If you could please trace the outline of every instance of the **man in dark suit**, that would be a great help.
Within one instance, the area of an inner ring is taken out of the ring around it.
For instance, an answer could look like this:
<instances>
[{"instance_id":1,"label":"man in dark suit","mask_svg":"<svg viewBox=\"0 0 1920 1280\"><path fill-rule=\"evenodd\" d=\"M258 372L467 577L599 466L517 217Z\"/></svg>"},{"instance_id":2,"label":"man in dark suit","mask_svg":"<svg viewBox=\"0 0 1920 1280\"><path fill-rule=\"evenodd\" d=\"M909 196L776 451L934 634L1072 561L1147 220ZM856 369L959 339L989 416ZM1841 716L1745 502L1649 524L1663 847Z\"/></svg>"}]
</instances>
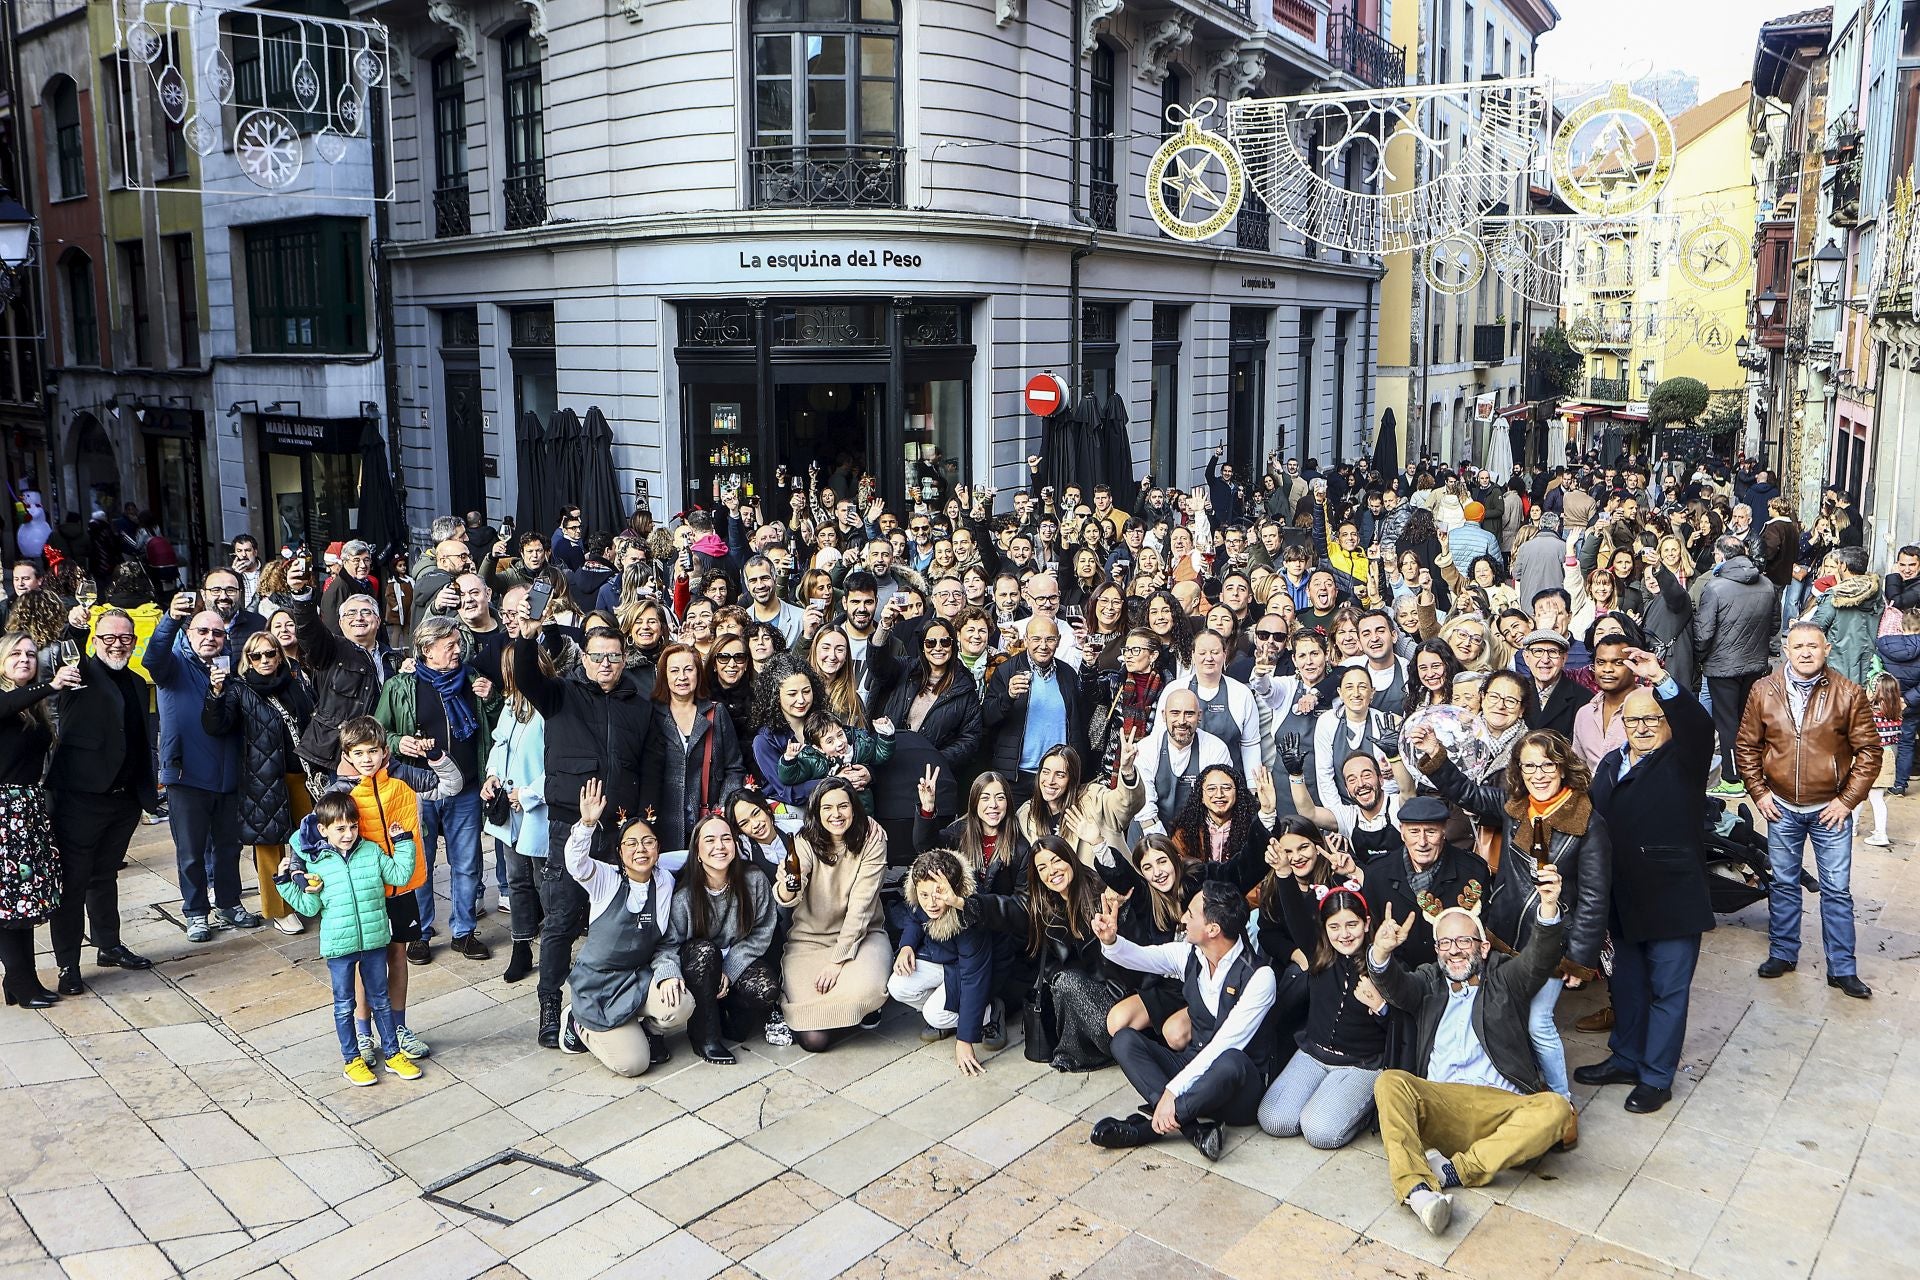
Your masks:
<instances>
[{"instance_id":1,"label":"man in dark suit","mask_svg":"<svg viewBox=\"0 0 1920 1280\"><path fill-rule=\"evenodd\" d=\"M1630 650L1628 667L1649 686L1629 693L1623 711L1628 743L1605 756L1595 770L1590 794L1596 811L1604 816L1614 845L1608 930L1616 947L1612 986L1615 1019L1608 1059L1576 1070L1575 1080L1589 1085L1632 1084L1624 1108L1641 1114L1659 1110L1668 1100L1684 1039L1691 984L1704 932L1714 927L1701 840L1706 779L1713 759L1713 722L1691 692L1679 687L1652 653Z\"/></svg>"},{"instance_id":2,"label":"man in dark suit","mask_svg":"<svg viewBox=\"0 0 1920 1280\"><path fill-rule=\"evenodd\" d=\"M94 655L81 658L82 686L62 692L57 710L62 731L50 761L47 779L54 836L61 853L62 899L51 918L51 938L61 995L79 995L85 990L78 969L84 927L97 949L97 962L106 968L149 969L153 963L122 945L116 882L142 811L158 810L146 683L129 668L136 642L134 621L125 611L109 607L96 621L93 638ZM76 608L69 635L84 639L84 611Z\"/></svg>"},{"instance_id":3,"label":"man in dark suit","mask_svg":"<svg viewBox=\"0 0 1920 1280\"><path fill-rule=\"evenodd\" d=\"M1522 642L1522 655L1535 683L1538 709L1529 720L1530 729L1551 729L1571 741L1576 713L1593 697L1592 691L1565 676L1565 668L1569 640L1557 631L1543 629L1530 632Z\"/></svg>"},{"instance_id":4,"label":"man in dark suit","mask_svg":"<svg viewBox=\"0 0 1920 1280\"><path fill-rule=\"evenodd\" d=\"M1037 766L1050 748L1063 743L1076 749L1083 763L1087 758L1086 717L1082 714L1077 676L1065 663L1055 660L1060 636L1056 622L1038 614L1027 623L1024 652L1001 664L984 690L982 722L989 736L989 767L1009 778L1009 801L1017 806L1030 798Z\"/></svg>"}]
</instances>

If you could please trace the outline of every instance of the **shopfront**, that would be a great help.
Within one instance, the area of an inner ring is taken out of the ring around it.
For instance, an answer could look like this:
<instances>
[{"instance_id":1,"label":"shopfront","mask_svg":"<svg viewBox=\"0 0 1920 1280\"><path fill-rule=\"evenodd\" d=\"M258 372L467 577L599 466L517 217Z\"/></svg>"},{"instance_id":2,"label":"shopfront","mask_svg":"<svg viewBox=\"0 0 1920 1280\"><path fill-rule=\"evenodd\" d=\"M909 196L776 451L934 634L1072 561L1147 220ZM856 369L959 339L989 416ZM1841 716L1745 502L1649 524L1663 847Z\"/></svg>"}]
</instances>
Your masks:
<instances>
[{"instance_id":1,"label":"shopfront","mask_svg":"<svg viewBox=\"0 0 1920 1280\"><path fill-rule=\"evenodd\" d=\"M855 297L830 299L693 300L675 303L687 502L713 505L729 490L764 496L774 487L780 467L792 481L817 461L826 475L838 470L875 475L879 493L898 507L910 487L937 501L956 484L968 482L974 348L971 301ZM768 504L784 514L785 503Z\"/></svg>"},{"instance_id":2,"label":"shopfront","mask_svg":"<svg viewBox=\"0 0 1920 1280\"><path fill-rule=\"evenodd\" d=\"M195 582L211 565L204 515L205 499L202 459L205 442L205 415L198 409L152 407L138 409L136 418L144 449L149 507L158 518L160 529L171 539L181 564L183 578Z\"/></svg>"},{"instance_id":3,"label":"shopfront","mask_svg":"<svg viewBox=\"0 0 1920 1280\"><path fill-rule=\"evenodd\" d=\"M362 438L372 421L364 417L333 419L264 415L259 420L259 451L262 471L266 533L270 546L294 545L319 550L350 537L358 516Z\"/></svg>"}]
</instances>

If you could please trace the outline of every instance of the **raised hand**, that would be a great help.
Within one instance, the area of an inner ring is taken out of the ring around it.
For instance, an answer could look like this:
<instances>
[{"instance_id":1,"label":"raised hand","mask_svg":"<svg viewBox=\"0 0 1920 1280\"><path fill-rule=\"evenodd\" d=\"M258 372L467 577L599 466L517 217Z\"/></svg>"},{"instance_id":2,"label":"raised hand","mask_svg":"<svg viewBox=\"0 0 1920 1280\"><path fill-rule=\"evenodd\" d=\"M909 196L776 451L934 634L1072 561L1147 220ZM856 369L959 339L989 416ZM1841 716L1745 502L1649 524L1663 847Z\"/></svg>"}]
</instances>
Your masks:
<instances>
[{"instance_id":1,"label":"raised hand","mask_svg":"<svg viewBox=\"0 0 1920 1280\"><path fill-rule=\"evenodd\" d=\"M1277 811L1277 797L1271 771L1263 767L1257 767L1255 774L1254 783L1259 813L1272 813Z\"/></svg>"},{"instance_id":2,"label":"raised hand","mask_svg":"<svg viewBox=\"0 0 1920 1280\"><path fill-rule=\"evenodd\" d=\"M1647 650L1635 648L1629 650L1626 656L1626 664L1634 675L1650 685L1657 685L1666 679L1668 674L1657 655Z\"/></svg>"},{"instance_id":3,"label":"raised hand","mask_svg":"<svg viewBox=\"0 0 1920 1280\"><path fill-rule=\"evenodd\" d=\"M1563 885L1561 875L1557 868L1550 866L1533 873L1538 893L1540 911L1543 916L1557 914Z\"/></svg>"},{"instance_id":4,"label":"raised hand","mask_svg":"<svg viewBox=\"0 0 1920 1280\"><path fill-rule=\"evenodd\" d=\"M1133 770L1138 748L1138 732L1130 729L1124 732L1118 749L1117 760L1117 772L1123 775Z\"/></svg>"},{"instance_id":5,"label":"raised hand","mask_svg":"<svg viewBox=\"0 0 1920 1280\"><path fill-rule=\"evenodd\" d=\"M597 826L606 808L606 798L604 784L596 777L587 780L580 790L578 804L581 825Z\"/></svg>"},{"instance_id":6,"label":"raised hand","mask_svg":"<svg viewBox=\"0 0 1920 1280\"><path fill-rule=\"evenodd\" d=\"M1397 923L1393 916L1392 903L1384 903L1381 922L1377 928L1372 946L1372 955L1375 962L1381 964L1405 941L1411 930L1414 918L1412 914L1404 915Z\"/></svg>"},{"instance_id":7,"label":"raised hand","mask_svg":"<svg viewBox=\"0 0 1920 1280\"><path fill-rule=\"evenodd\" d=\"M928 765L918 781L917 788L920 809L922 813L931 814L935 811L939 766Z\"/></svg>"},{"instance_id":8,"label":"raised hand","mask_svg":"<svg viewBox=\"0 0 1920 1280\"><path fill-rule=\"evenodd\" d=\"M1280 745L1280 761L1290 777L1304 777L1306 762L1306 750L1304 740L1299 733L1288 733L1283 738Z\"/></svg>"}]
</instances>

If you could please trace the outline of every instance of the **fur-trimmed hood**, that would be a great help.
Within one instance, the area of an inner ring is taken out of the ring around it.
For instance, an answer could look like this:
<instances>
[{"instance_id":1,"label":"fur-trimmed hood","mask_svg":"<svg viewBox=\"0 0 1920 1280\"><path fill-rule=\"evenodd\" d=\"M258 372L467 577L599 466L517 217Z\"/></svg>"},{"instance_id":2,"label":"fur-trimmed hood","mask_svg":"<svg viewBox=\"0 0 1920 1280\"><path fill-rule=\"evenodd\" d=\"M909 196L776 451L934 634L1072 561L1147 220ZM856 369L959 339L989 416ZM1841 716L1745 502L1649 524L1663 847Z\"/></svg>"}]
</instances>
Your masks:
<instances>
[{"instance_id":1,"label":"fur-trimmed hood","mask_svg":"<svg viewBox=\"0 0 1920 1280\"><path fill-rule=\"evenodd\" d=\"M965 929L964 912L950 909L937 918L927 918L925 932L929 938L942 942L951 942ZM963 898L971 897L975 891L976 879L974 870L966 857L956 852L955 857L960 869L961 882L951 886L956 894ZM915 910L924 917L924 913L915 902Z\"/></svg>"},{"instance_id":2,"label":"fur-trimmed hood","mask_svg":"<svg viewBox=\"0 0 1920 1280\"><path fill-rule=\"evenodd\" d=\"M1571 793L1567 800L1546 817L1550 829L1557 833L1575 837L1583 836L1589 828L1593 814L1591 798L1585 791ZM1504 810L1515 822L1524 823L1528 820L1528 798L1524 792L1520 795L1507 797Z\"/></svg>"}]
</instances>

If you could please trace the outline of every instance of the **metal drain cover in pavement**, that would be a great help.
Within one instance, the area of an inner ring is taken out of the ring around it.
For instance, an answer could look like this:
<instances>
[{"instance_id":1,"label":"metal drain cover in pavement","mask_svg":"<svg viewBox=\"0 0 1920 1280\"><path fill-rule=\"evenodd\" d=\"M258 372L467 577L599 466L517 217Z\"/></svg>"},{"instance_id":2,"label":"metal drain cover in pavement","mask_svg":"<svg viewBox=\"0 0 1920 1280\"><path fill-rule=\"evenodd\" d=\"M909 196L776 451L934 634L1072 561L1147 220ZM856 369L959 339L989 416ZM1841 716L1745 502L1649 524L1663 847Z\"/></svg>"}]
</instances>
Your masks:
<instances>
[{"instance_id":1,"label":"metal drain cover in pavement","mask_svg":"<svg viewBox=\"0 0 1920 1280\"><path fill-rule=\"evenodd\" d=\"M602 1179L582 1166L560 1164L510 1149L434 1182L422 1190L421 1199L457 1209L496 1223L509 1226Z\"/></svg>"}]
</instances>

